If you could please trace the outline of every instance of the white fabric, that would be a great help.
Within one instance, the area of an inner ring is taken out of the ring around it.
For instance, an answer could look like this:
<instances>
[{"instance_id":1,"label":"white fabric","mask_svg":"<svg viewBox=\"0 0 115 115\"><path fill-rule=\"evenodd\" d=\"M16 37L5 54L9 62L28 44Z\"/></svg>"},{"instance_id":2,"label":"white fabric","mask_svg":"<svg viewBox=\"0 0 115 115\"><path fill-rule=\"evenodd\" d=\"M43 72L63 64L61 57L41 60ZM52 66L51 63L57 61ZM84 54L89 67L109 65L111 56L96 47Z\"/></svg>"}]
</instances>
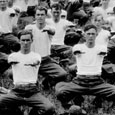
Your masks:
<instances>
[{"instance_id":1,"label":"white fabric","mask_svg":"<svg viewBox=\"0 0 115 115\"><path fill-rule=\"evenodd\" d=\"M12 66L13 74L13 78L14 84L21 84L26 83L24 84L29 83L35 83L37 82L38 74L39 66L41 65L33 66L27 66L24 64L34 64L40 62L41 62L41 58L39 54L32 52L31 52L28 54L23 54L20 52L15 52L17 53L13 53L9 55L8 60L9 64L11 62L20 62L17 64L13 64Z\"/></svg>"},{"instance_id":2,"label":"white fabric","mask_svg":"<svg viewBox=\"0 0 115 115\"><path fill-rule=\"evenodd\" d=\"M54 22L52 18L51 19L47 19L47 23L50 25L54 26L56 30L55 35L53 37L52 41L52 45L64 45L64 40L66 29L68 26L73 25L74 25L72 22L68 21L65 19L59 19L61 20L57 23Z\"/></svg>"},{"instance_id":3,"label":"white fabric","mask_svg":"<svg viewBox=\"0 0 115 115\"><path fill-rule=\"evenodd\" d=\"M109 5L109 7L115 7L115 0L110 0Z\"/></svg>"},{"instance_id":4,"label":"white fabric","mask_svg":"<svg viewBox=\"0 0 115 115\"><path fill-rule=\"evenodd\" d=\"M103 56L98 55L98 53L103 52L107 52L107 48L105 46L97 45L96 46L92 48L89 48L85 45L87 44L78 44L73 47L73 52L75 51L79 51L83 52L83 54L77 55L76 54L77 69L77 74L82 75L94 75L101 74L102 70L101 67L102 69Z\"/></svg>"},{"instance_id":5,"label":"white fabric","mask_svg":"<svg viewBox=\"0 0 115 115\"><path fill-rule=\"evenodd\" d=\"M48 33L46 32L42 32L43 30L44 29L47 28L53 29L54 31L54 28L50 26L46 25L43 29L40 29L42 30L38 29L39 28L35 25L37 24L32 24L34 25L28 25L24 28L27 29L31 29L33 34L33 42L31 47L32 49L31 50L38 53L43 57L49 55L50 55L51 51L50 53L51 45L52 36L48 35Z\"/></svg>"},{"instance_id":6,"label":"white fabric","mask_svg":"<svg viewBox=\"0 0 115 115\"><path fill-rule=\"evenodd\" d=\"M103 45L107 47L110 35L110 32L106 30L102 29L101 30L98 34L96 38L96 41L95 41L97 45Z\"/></svg>"},{"instance_id":7,"label":"white fabric","mask_svg":"<svg viewBox=\"0 0 115 115\"><path fill-rule=\"evenodd\" d=\"M28 2L27 6L34 6L38 5L38 0L28 0Z\"/></svg>"},{"instance_id":8,"label":"white fabric","mask_svg":"<svg viewBox=\"0 0 115 115\"><path fill-rule=\"evenodd\" d=\"M7 8L5 11L1 11L0 9L0 25L2 29L2 32L5 33L11 33L12 31L13 25L12 21L13 17L10 17L10 14L13 13L14 15L15 11L11 8Z\"/></svg>"},{"instance_id":9,"label":"white fabric","mask_svg":"<svg viewBox=\"0 0 115 115\"><path fill-rule=\"evenodd\" d=\"M14 11L15 15L14 17L13 16L11 21L12 27L16 27L19 26L17 24L20 14L17 14L15 10L18 9L20 13L21 12L21 8L17 6L14 6L12 8L8 8L10 10L10 13L11 11L13 12ZM11 10L11 9L13 9ZM14 10L12 11L12 10Z\"/></svg>"},{"instance_id":10,"label":"white fabric","mask_svg":"<svg viewBox=\"0 0 115 115\"><path fill-rule=\"evenodd\" d=\"M26 4L25 0L15 0L13 4L20 7L21 9L21 11L27 11L27 2ZM33 1L34 0L32 0L32 1Z\"/></svg>"}]
</instances>

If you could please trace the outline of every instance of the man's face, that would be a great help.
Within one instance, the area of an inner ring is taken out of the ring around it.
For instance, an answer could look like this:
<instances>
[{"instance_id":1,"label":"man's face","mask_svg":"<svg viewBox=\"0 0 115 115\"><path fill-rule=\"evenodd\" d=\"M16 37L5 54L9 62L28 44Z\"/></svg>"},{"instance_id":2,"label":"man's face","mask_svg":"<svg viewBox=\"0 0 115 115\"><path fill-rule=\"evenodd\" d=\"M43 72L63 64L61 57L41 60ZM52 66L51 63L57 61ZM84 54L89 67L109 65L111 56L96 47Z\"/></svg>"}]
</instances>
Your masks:
<instances>
[{"instance_id":1,"label":"man's face","mask_svg":"<svg viewBox=\"0 0 115 115\"><path fill-rule=\"evenodd\" d=\"M45 21L46 15L45 10L36 10L36 12L35 16L36 20L40 23L44 23Z\"/></svg>"},{"instance_id":2,"label":"man's face","mask_svg":"<svg viewBox=\"0 0 115 115\"><path fill-rule=\"evenodd\" d=\"M101 0L102 5L108 5L110 0Z\"/></svg>"},{"instance_id":3,"label":"man's face","mask_svg":"<svg viewBox=\"0 0 115 115\"><path fill-rule=\"evenodd\" d=\"M101 16L97 16L95 20L94 19L94 24L95 24L97 28L101 27L103 23L103 17Z\"/></svg>"},{"instance_id":4,"label":"man's face","mask_svg":"<svg viewBox=\"0 0 115 115\"><path fill-rule=\"evenodd\" d=\"M61 14L61 10L59 8L58 10L54 8L52 8L51 13L52 11L52 16L55 18L59 18Z\"/></svg>"},{"instance_id":5,"label":"man's face","mask_svg":"<svg viewBox=\"0 0 115 115\"><path fill-rule=\"evenodd\" d=\"M30 49L32 41L32 39L30 35L31 34L25 34L27 35L22 35L20 39L20 42L21 48L25 50L26 49Z\"/></svg>"},{"instance_id":6,"label":"man's face","mask_svg":"<svg viewBox=\"0 0 115 115\"><path fill-rule=\"evenodd\" d=\"M8 0L0 0L0 8L3 8L7 7L8 3Z\"/></svg>"},{"instance_id":7,"label":"man's face","mask_svg":"<svg viewBox=\"0 0 115 115\"><path fill-rule=\"evenodd\" d=\"M89 29L89 30L85 32L85 38L87 43L91 43L95 42L95 39L97 35L97 31L93 28Z\"/></svg>"}]
</instances>

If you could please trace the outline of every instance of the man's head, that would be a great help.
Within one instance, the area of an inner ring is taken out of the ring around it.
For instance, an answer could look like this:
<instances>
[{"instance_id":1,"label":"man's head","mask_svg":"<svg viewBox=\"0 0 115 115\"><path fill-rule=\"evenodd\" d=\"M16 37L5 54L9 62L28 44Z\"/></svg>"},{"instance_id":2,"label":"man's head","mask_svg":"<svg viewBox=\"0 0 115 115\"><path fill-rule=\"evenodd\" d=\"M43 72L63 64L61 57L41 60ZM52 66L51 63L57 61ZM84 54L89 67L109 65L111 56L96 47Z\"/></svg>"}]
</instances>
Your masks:
<instances>
[{"instance_id":1,"label":"man's head","mask_svg":"<svg viewBox=\"0 0 115 115\"><path fill-rule=\"evenodd\" d=\"M37 6L35 12L35 17L38 23L44 23L47 15L47 8L43 6Z\"/></svg>"},{"instance_id":2,"label":"man's head","mask_svg":"<svg viewBox=\"0 0 115 115\"><path fill-rule=\"evenodd\" d=\"M18 37L20 42L21 50L29 50L31 46L32 41L33 43L33 38L32 31L28 30L23 30L19 32Z\"/></svg>"},{"instance_id":3,"label":"man's head","mask_svg":"<svg viewBox=\"0 0 115 115\"><path fill-rule=\"evenodd\" d=\"M94 20L93 21L95 25L97 28L101 28L103 24L104 20L102 15L101 14L97 14L94 16Z\"/></svg>"},{"instance_id":4,"label":"man's head","mask_svg":"<svg viewBox=\"0 0 115 115\"><path fill-rule=\"evenodd\" d=\"M12 7L13 5L13 0L8 0L8 7Z\"/></svg>"},{"instance_id":5,"label":"man's head","mask_svg":"<svg viewBox=\"0 0 115 115\"><path fill-rule=\"evenodd\" d=\"M61 14L61 5L56 3L51 6L51 11L53 18L57 19L60 18Z\"/></svg>"},{"instance_id":6,"label":"man's head","mask_svg":"<svg viewBox=\"0 0 115 115\"><path fill-rule=\"evenodd\" d=\"M59 3L59 0L50 0L50 6L51 6L56 3Z\"/></svg>"},{"instance_id":7,"label":"man's head","mask_svg":"<svg viewBox=\"0 0 115 115\"><path fill-rule=\"evenodd\" d=\"M91 24L90 25L86 25L84 29L85 35L85 39L87 43L94 43L95 41L95 39L97 35L97 29L95 25Z\"/></svg>"},{"instance_id":8,"label":"man's head","mask_svg":"<svg viewBox=\"0 0 115 115\"><path fill-rule=\"evenodd\" d=\"M7 8L8 4L8 0L0 0L0 9L2 10L3 8L3 10Z\"/></svg>"},{"instance_id":9,"label":"man's head","mask_svg":"<svg viewBox=\"0 0 115 115\"><path fill-rule=\"evenodd\" d=\"M101 0L101 4L104 6L108 6L108 5L110 1L111 0Z\"/></svg>"}]
</instances>

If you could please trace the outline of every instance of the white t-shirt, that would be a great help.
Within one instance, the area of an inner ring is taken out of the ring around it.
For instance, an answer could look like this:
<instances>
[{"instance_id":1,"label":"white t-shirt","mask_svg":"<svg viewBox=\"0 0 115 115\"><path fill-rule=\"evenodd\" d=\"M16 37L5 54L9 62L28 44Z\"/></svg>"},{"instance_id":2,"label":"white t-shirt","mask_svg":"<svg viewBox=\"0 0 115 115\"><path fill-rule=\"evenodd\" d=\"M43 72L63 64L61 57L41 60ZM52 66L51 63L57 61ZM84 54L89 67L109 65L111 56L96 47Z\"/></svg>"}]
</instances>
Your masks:
<instances>
[{"instance_id":1,"label":"white t-shirt","mask_svg":"<svg viewBox=\"0 0 115 115\"><path fill-rule=\"evenodd\" d=\"M39 54L32 52L31 52L28 54L23 54L20 52L15 52L17 53L13 53L9 55L8 60L9 64L11 62L20 62L17 64L13 64L12 66L13 74L13 78L14 84L18 84L35 83L37 82L39 67L40 66L41 58ZM36 64L39 63L39 65L33 66L29 66L29 65L27 66L26 64Z\"/></svg>"},{"instance_id":2,"label":"white t-shirt","mask_svg":"<svg viewBox=\"0 0 115 115\"><path fill-rule=\"evenodd\" d=\"M54 26L56 30L55 35L53 37L52 41L52 45L64 45L64 39L66 31L66 28L71 25L74 25L72 22L68 21L65 19L59 19L61 20L57 23L54 22L52 18L51 19L47 19L47 23L50 25Z\"/></svg>"},{"instance_id":3,"label":"white t-shirt","mask_svg":"<svg viewBox=\"0 0 115 115\"><path fill-rule=\"evenodd\" d=\"M21 9L21 11L27 11L27 2L26 4L25 0L15 0L13 4L20 7ZM33 1L34 0L32 0L32 1Z\"/></svg>"},{"instance_id":4,"label":"white t-shirt","mask_svg":"<svg viewBox=\"0 0 115 115\"><path fill-rule=\"evenodd\" d=\"M51 53L50 49L51 51L51 46L52 36L50 35L46 32L42 32L45 28L49 28L54 30L54 28L48 25L47 25L42 29L41 30L39 29L38 28L36 24L32 24L34 25L31 24L29 25L28 25L24 28L27 29L31 29L33 34L33 42L31 48L31 50L35 52L40 54L42 57L47 56L51 54Z\"/></svg>"},{"instance_id":5,"label":"white t-shirt","mask_svg":"<svg viewBox=\"0 0 115 115\"><path fill-rule=\"evenodd\" d=\"M10 17L10 14L13 14L11 13L15 14L15 13L14 9L11 8L7 8L5 11L1 11L0 9L0 25L2 29L2 32L5 33L11 33L12 31L12 29L14 25L12 22L12 21L14 17Z\"/></svg>"},{"instance_id":6,"label":"white t-shirt","mask_svg":"<svg viewBox=\"0 0 115 115\"><path fill-rule=\"evenodd\" d=\"M96 41L95 41L97 45L105 45L107 47L110 35L110 32L107 30L101 29L101 30L98 34L96 38Z\"/></svg>"},{"instance_id":7,"label":"white t-shirt","mask_svg":"<svg viewBox=\"0 0 115 115\"><path fill-rule=\"evenodd\" d=\"M77 70L77 74L82 75L94 75L101 74L102 70L102 64L104 56L97 55L101 52L107 52L107 48L104 46L96 45L96 46L92 48L89 48L85 45L87 44L78 44L73 47L73 52L78 51L80 51L84 53L82 54L76 55Z\"/></svg>"}]
</instances>

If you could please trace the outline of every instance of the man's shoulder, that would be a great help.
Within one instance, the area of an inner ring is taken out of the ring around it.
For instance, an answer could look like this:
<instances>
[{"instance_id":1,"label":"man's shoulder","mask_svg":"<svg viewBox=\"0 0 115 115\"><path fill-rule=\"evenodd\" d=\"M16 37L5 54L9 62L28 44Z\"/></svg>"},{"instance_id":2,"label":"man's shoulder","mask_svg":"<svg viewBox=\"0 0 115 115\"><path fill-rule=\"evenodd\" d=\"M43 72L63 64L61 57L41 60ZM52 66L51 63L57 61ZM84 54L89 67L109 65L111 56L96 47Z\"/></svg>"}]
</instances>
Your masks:
<instances>
[{"instance_id":1,"label":"man's shoulder","mask_svg":"<svg viewBox=\"0 0 115 115\"><path fill-rule=\"evenodd\" d=\"M31 23L33 24L29 24L25 26L25 29L31 29L29 30L33 29L32 30L36 27L36 23Z\"/></svg>"},{"instance_id":2,"label":"man's shoulder","mask_svg":"<svg viewBox=\"0 0 115 115\"><path fill-rule=\"evenodd\" d=\"M87 46L83 43L81 44L75 44L73 47L73 49L78 49L81 48L79 49L84 48L84 46Z\"/></svg>"},{"instance_id":3,"label":"man's shoulder","mask_svg":"<svg viewBox=\"0 0 115 115\"><path fill-rule=\"evenodd\" d=\"M20 57L20 52L15 52L11 53L8 57L9 58L15 58L13 57L17 58L15 57Z\"/></svg>"},{"instance_id":4,"label":"man's shoulder","mask_svg":"<svg viewBox=\"0 0 115 115\"><path fill-rule=\"evenodd\" d=\"M32 57L33 57L37 58L41 60L41 55L38 53L31 51L31 53Z\"/></svg>"},{"instance_id":5,"label":"man's shoulder","mask_svg":"<svg viewBox=\"0 0 115 115\"><path fill-rule=\"evenodd\" d=\"M75 44L74 47L76 46L77 47L84 47L85 45L85 43L77 43L79 44Z\"/></svg>"},{"instance_id":6,"label":"man's shoulder","mask_svg":"<svg viewBox=\"0 0 115 115\"><path fill-rule=\"evenodd\" d=\"M97 50L102 50L107 51L107 49L106 45L104 45L96 44L95 47Z\"/></svg>"}]
</instances>

